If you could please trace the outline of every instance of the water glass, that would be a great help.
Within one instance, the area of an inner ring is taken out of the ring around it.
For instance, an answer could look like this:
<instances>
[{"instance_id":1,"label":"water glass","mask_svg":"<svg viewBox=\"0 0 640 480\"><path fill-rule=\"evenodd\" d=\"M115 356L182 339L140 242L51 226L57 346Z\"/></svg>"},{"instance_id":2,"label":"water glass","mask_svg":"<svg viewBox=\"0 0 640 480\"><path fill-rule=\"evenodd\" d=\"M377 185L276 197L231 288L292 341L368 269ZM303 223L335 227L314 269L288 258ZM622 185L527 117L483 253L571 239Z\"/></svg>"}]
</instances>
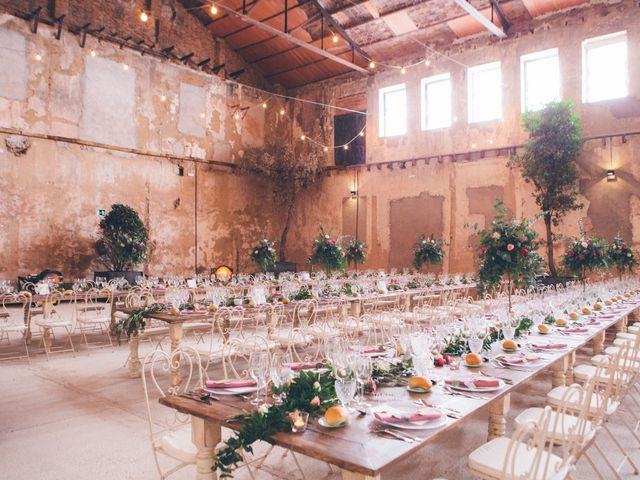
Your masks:
<instances>
[{"instance_id":1,"label":"water glass","mask_svg":"<svg viewBox=\"0 0 640 480\"><path fill-rule=\"evenodd\" d=\"M337 397L341 404L347 408L349 408L349 406L353 400L356 392L356 378L351 378L345 379L337 378L335 382L335 389Z\"/></svg>"}]
</instances>

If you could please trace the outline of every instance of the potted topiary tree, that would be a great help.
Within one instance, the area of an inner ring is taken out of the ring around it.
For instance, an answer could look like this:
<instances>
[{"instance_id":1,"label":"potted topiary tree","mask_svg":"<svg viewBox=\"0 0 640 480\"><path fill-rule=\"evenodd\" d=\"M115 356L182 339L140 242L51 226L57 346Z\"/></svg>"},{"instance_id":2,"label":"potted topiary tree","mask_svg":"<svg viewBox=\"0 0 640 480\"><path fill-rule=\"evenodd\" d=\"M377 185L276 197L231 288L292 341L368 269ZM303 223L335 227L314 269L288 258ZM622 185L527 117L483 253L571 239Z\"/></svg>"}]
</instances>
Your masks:
<instances>
[{"instance_id":1,"label":"potted topiary tree","mask_svg":"<svg viewBox=\"0 0 640 480\"><path fill-rule=\"evenodd\" d=\"M100 272L94 272L94 278L100 277L110 279L123 277L131 284L135 283L136 278L143 275L143 271L132 271L136 266L147 261L147 252L148 232L145 226L134 209L126 205L120 204L113 204L110 211L101 221L99 225L100 233L95 247L100 259L109 270Z\"/></svg>"},{"instance_id":2,"label":"potted topiary tree","mask_svg":"<svg viewBox=\"0 0 640 480\"><path fill-rule=\"evenodd\" d=\"M533 195L542 212L546 229L546 246L550 275L555 279L557 275L554 257L552 225L557 226L563 216L570 211L580 209L583 205L578 202L578 175L576 160L582 148L583 143L579 116L574 112L572 102L568 101L550 102L543 110L523 113L522 124L531 137L525 147L525 152L511 159L508 166L520 168L525 181L532 184L535 188Z\"/></svg>"}]
</instances>

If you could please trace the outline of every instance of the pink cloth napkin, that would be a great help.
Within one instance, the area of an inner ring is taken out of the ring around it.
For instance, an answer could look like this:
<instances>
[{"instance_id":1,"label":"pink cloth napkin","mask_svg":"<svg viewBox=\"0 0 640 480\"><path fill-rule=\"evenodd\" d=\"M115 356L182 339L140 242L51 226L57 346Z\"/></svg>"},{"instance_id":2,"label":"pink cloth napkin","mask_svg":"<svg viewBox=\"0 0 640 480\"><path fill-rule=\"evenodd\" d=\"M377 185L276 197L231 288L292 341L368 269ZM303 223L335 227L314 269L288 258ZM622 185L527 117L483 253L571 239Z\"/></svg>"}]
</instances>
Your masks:
<instances>
[{"instance_id":1,"label":"pink cloth napkin","mask_svg":"<svg viewBox=\"0 0 640 480\"><path fill-rule=\"evenodd\" d=\"M208 312L204 310L184 310L180 312L180 313L184 315L206 315Z\"/></svg>"},{"instance_id":2,"label":"pink cloth napkin","mask_svg":"<svg viewBox=\"0 0 640 480\"><path fill-rule=\"evenodd\" d=\"M602 315L598 318L606 319L610 319L615 317L615 315L611 314L605 314L607 315Z\"/></svg>"},{"instance_id":3,"label":"pink cloth napkin","mask_svg":"<svg viewBox=\"0 0 640 480\"><path fill-rule=\"evenodd\" d=\"M377 419L385 422L404 423L410 422L431 421L436 420L442 417L442 413L436 409L428 408L422 408L408 417L400 417L393 414L379 412L375 412L374 415Z\"/></svg>"},{"instance_id":4,"label":"pink cloth napkin","mask_svg":"<svg viewBox=\"0 0 640 480\"><path fill-rule=\"evenodd\" d=\"M500 380L489 377L481 377L483 378L472 379L474 378L462 379L445 379L445 383L449 385L455 385L456 383L465 385L470 386L468 385L473 384L476 388L493 387L500 387Z\"/></svg>"},{"instance_id":5,"label":"pink cloth napkin","mask_svg":"<svg viewBox=\"0 0 640 480\"><path fill-rule=\"evenodd\" d=\"M208 388L234 388L249 387L256 386L256 381L249 379L238 379L236 380L230 379L226 380L218 380L220 381L207 380L204 385Z\"/></svg>"},{"instance_id":6,"label":"pink cloth napkin","mask_svg":"<svg viewBox=\"0 0 640 480\"><path fill-rule=\"evenodd\" d=\"M299 363L292 363L285 365L289 368L294 371L314 369L320 368L324 366L324 364L320 362L303 362Z\"/></svg>"},{"instance_id":7,"label":"pink cloth napkin","mask_svg":"<svg viewBox=\"0 0 640 480\"><path fill-rule=\"evenodd\" d=\"M503 363L512 364L519 364L530 361L535 361L540 359L541 358L535 355L528 355L524 356L520 355L522 356L517 356L503 357L499 360Z\"/></svg>"},{"instance_id":8,"label":"pink cloth napkin","mask_svg":"<svg viewBox=\"0 0 640 480\"><path fill-rule=\"evenodd\" d=\"M568 333L585 333L589 332L589 329L585 328L569 328L571 329L567 329L563 330L563 332Z\"/></svg>"},{"instance_id":9,"label":"pink cloth napkin","mask_svg":"<svg viewBox=\"0 0 640 480\"><path fill-rule=\"evenodd\" d=\"M532 344L533 347L539 349L559 349L566 348L567 344L562 343L559 343L555 344Z\"/></svg>"},{"instance_id":10,"label":"pink cloth napkin","mask_svg":"<svg viewBox=\"0 0 640 480\"><path fill-rule=\"evenodd\" d=\"M362 351L362 353L381 353L385 352L385 351L384 347L370 347L372 348L367 348Z\"/></svg>"}]
</instances>

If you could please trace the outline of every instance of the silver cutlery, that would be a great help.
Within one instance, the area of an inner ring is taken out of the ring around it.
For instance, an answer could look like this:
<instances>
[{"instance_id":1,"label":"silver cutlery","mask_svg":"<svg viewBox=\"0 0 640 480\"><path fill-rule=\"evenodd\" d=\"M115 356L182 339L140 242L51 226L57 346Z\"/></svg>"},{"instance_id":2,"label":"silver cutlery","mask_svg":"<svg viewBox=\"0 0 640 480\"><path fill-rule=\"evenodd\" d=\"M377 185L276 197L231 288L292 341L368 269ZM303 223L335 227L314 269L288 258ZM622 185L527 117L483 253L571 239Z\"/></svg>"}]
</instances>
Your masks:
<instances>
[{"instance_id":1,"label":"silver cutlery","mask_svg":"<svg viewBox=\"0 0 640 480\"><path fill-rule=\"evenodd\" d=\"M381 426L376 424L371 426L370 430L374 433L379 434L377 435L382 435L386 434L399 440L404 441L408 443L413 443L418 441L413 437L406 436L397 432Z\"/></svg>"}]
</instances>

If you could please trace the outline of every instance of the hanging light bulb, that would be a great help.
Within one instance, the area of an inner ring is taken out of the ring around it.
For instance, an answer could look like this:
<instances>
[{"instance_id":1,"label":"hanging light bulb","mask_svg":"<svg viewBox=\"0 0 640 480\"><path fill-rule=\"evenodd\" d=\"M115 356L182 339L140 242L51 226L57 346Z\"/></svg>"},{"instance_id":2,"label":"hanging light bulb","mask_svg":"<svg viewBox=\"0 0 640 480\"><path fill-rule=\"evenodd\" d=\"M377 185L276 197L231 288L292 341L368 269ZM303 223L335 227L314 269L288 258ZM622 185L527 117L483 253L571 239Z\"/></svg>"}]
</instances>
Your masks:
<instances>
[{"instance_id":1,"label":"hanging light bulb","mask_svg":"<svg viewBox=\"0 0 640 480\"><path fill-rule=\"evenodd\" d=\"M346 143L343 147L344 150L348 150L349 149L349 145L347 144Z\"/></svg>"},{"instance_id":2,"label":"hanging light bulb","mask_svg":"<svg viewBox=\"0 0 640 480\"><path fill-rule=\"evenodd\" d=\"M238 120L240 119L240 113L238 112L236 112L234 116L235 119Z\"/></svg>"},{"instance_id":3,"label":"hanging light bulb","mask_svg":"<svg viewBox=\"0 0 640 480\"><path fill-rule=\"evenodd\" d=\"M365 134L363 129L361 132L360 130L359 136L363 137Z\"/></svg>"},{"instance_id":4,"label":"hanging light bulb","mask_svg":"<svg viewBox=\"0 0 640 480\"><path fill-rule=\"evenodd\" d=\"M300 137L300 138L303 142L306 138L306 137L303 133Z\"/></svg>"},{"instance_id":5,"label":"hanging light bulb","mask_svg":"<svg viewBox=\"0 0 640 480\"><path fill-rule=\"evenodd\" d=\"M338 43L339 39L338 35L336 33L332 33L332 42L334 43Z\"/></svg>"},{"instance_id":6,"label":"hanging light bulb","mask_svg":"<svg viewBox=\"0 0 640 480\"><path fill-rule=\"evenodd\" d=\"M205 118L205 114L203 111L200 115L201 118Z\"/></svg>"},{"instance_id":7,"label":"hanging light bulb","mask_svg":"<svg viewBox=\"0 0 640 480\"><path fill-rule=\"evenodd\" d=\"M41 61L42 59L42 57L40 53L36 53L35 58L37 61Z\"/></svg>"},{"instance_id":8,"label":"hanging light bulb","mask_svg":"<svg viewBox=\"0 0 640 480\"><path fill-rule=\"evenodd\" d=\"M401 73L402 75L406 74L406 70L405 67L402 67L401 69Z\"/></svg>"},{"instance_id":9,"label":"hanging light bulb","mask_svg":"<svg viewBox=\"0 0 640 480\"><path fill-rule=\"evenodd\" d=\"M369 64L369 68L373 70L374 69L375 69L376 64L374 63L376 62L372 61Z\"/></svg>"},{"instance_id":10,"label":"hanging light bulb","mask_svg":"<svg viewBox=\"0 0 640 480\"><path fill-rule=\"evenodd\" d=\"M265 109L267 108L267 104L265 101L262 105L262 108Z\"/></svg>"},{"instance_id":11,"label":"hanging light bulb","mask_svg":"<svg viewBox=\"0 0 640 480\"><path fill-rule=\"evenodd\" d=\"M326 147L323 148L324 152L328 152L329 148L328 150L328 147L324 146Z\"/></svg>"},{"instance_id":12,"label":"hanging light bulb","mask_svg":"<svg viewBox=\"0 0 640 480\"><path fill-rule=\"evenodd\" d=\"M142 10L140 14L140 20L145 23L149 20L149 15L146 11Z\"/></svg>"},{"instance_id":13,"label":"hanging light bulb","mask_svg":"<svg viewBox=\"0 0 640 480\"><path fill-rule=\"evenodd\" d=\"M160 99L162 102L166 101L166 96L164 95L163 94L160 98Z\"/></svg>"},{"instance_id":14,"label":"hanging light bulb","mask_svg":"<svg viewBox=\"0 0 640 480\"><path fill-rule=\"evenodd\" d=\"M128 70L129 68L130 67L126 64L124 64L123 67L124 70Z\"/></svg>"},{"instance_id":15,"label":"hanging light bulb","mask_svg":"<svg viewBox=\"0 0 640 480\"><path fill-rule=\"evenodd\" d=\"M218 8L214 5L216 4L212 4L210 8L210 12L212 15L216 15L218 12Z\"/></svg>"},{"instance_id":16,"label":"hanging light bulb","mask_svg":"<svg viewBox=\"0 0 640 480\"><path fill-rule=\"evenodd\" d=\"M429 67L431 64L431 60L428 58L426 58L424 63L425 65L425 66Z\"/></svg>"},{"instance_id":17,"label":"hanging light bulb","mask_svg":"<svg viewBox=\"0 0 640 480\"><path fill-rule=\"evenodd\" d=\"M283 108L281 108L279 113L280 113L281 116L285 114L285 109Z\"/></svg>"},{"instance_id":18,"label":"hanging light bulb","mask_svg":"<svg viewBox=\"0 0 640 480\"><path fill-rule=\"evenodd\" d=\"M96 55L96 51L93 49L90 50L90 55L93 57L97 56Z\"/></svg>"}]
</instances>

